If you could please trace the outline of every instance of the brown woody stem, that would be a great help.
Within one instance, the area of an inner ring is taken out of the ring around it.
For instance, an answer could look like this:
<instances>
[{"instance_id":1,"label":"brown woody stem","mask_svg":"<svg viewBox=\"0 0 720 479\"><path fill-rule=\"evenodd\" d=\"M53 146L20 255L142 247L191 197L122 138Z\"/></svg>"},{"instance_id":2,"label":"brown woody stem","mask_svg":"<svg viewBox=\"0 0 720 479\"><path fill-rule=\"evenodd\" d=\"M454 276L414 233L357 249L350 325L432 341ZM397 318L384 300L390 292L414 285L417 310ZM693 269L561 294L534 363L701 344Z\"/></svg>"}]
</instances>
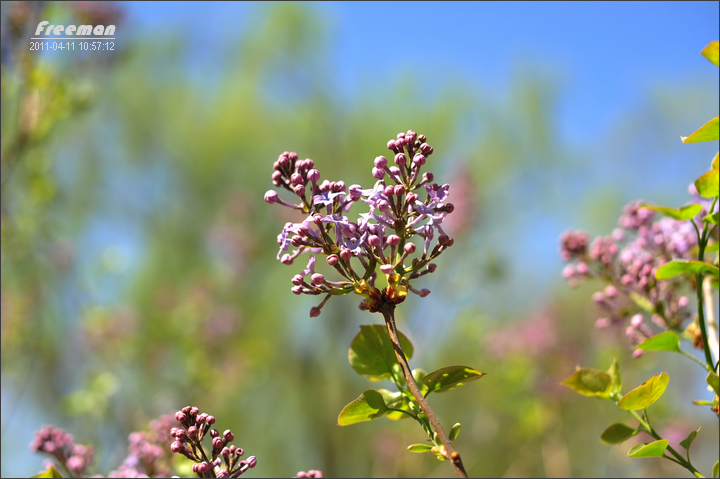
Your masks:
<instances>
[{"instance_id":1,"label":"brown woody stem","mask_svg":"<svg viewBox=\"0 0 720 479\"><path fill-rule=\"evenodd\" d=\"M396 356L401 367L410 390L435 431L443 446L444 452L444 457L449 460L459 478L466 478L468 477L463 465L460 455L454 448L446 433L442 427L438 418L427 402L416 383L401 345L398 336L394 316L395 304L384 303L379 309L383 315L385 320L390 338L393 345Z\"/></svg>"}]
</instances>

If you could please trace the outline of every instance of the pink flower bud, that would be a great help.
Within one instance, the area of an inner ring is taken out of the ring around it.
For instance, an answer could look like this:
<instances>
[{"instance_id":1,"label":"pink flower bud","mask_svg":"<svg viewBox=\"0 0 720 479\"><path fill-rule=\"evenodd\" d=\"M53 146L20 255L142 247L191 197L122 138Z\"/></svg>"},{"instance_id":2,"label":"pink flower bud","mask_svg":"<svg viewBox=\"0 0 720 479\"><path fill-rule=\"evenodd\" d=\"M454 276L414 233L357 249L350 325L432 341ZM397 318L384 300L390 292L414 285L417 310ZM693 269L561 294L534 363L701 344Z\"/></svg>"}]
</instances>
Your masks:
<instances>
[{"instance_id":1,"label":"pink flower bud","mask_svg":"<svg viewBox=\"0 0 720 479\"><path fill-rule=\"evenodd\" d=\"M374 163L375 167L382 169L387 165L387 159L383 156L379 156L375 158Z\"/></svg>"},{"instance_id":2,"label":"pink flower bud","mask_svg":"<svg viewBox=\"0 0 720 479\"><path fill-rule=\"evenodd\" d=\"M393 234L393 235L388 236L387 240L388 244L393 245L391 246L396 246L400 244L401 240L399 236Z\"/></svg>"},{"instance_id":3,"label":"pink flower bud","mask_svg":"<svg viewBox=\"0 0 720 479\"><path fill-rule=\"evenodd\" d=\"M404 251L408 254L412 254L415 252L416 248L415 244L411 243L406 243L404 246Z\"/></svg>"}]
</instances>

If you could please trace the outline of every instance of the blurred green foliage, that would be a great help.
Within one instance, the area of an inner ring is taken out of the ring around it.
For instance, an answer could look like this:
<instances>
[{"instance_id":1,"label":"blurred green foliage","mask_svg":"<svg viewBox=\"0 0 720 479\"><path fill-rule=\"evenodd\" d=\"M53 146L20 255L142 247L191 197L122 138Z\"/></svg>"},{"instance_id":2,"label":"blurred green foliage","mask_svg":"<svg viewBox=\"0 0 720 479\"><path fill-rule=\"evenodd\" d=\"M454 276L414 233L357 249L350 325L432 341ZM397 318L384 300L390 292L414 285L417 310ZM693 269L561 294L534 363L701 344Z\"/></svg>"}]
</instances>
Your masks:
<instances>
[{"instance_id":1,"label":"blurred green foliage","mask_svg":"<svg viewBox=\"0 0 720 479\"><path fill-rule=\"evenodd\" d=\"M10 467L15 453L30 441L34 423L52 422L71 431L78 442L97 445L97 473L109 472L124 458L127 433L144 428L150 419L190 404L217 417L219 427L233 429L237 444L259 459L254 476L293 476L298 470L322 469L326 476L439 476L450 472L430 455L410 454L405 447L424 438L409 421L379 420L346 428L336 426L339 411L368 387L347 362L348 348L360 325L383 320L359 311L353 298L333 298L318 319L307 317L313 300L292 295L290 280L298 266L287 267L276 261L276 235L292 215L262 202L275 158L285 149L313 159L326 177L371 186L372 160L396 132L411 128L426 135L436 149L429 165L439 183L450 182L455 221L447 227L457 242L425 284L434 293L426 299L412 298L398 310L399 326L415 344L415 362L430 371L447 364L470 364L488 374L484 379L432 400L443 421L463 423L463 433L456 442L471 476L526 476L669 475L677 472L653 461L630 463L622 450L603 446L598 439L605 426L623 415L578 397L558 384L577 363L604 364L613 356L631 361L622 341L593 333L589 288L549 290L539 298L524 298L527 267L532 267L536 233L527 226L540 209L559 209L564 201L557 187L578 165L553 128L557 91L552 81L531 75L514 84L507 99L494 99L456 78L430 100L421 97L411 77L363 95L363 102L348 102L332 90L326 24L308 5L285 3L258 6L255 20L218 66L210 87L190 79L184 68L186 41L178 37L126 40L115 57L38 58L22 44L5 56L10 44L3 36L2 95L2 321L3 471L40 471L41 458ZM651 357L628 373L635 384L655 365ZM20 3L3 3L3 22L14 21ZM672 412L669 400L656 406L658 425ZM25 22L31 24L45 6L31 4ZM79 15L72 5L52 5L67 16ZM521 205L538 204L526 214ZM508 244L519 253L508 257ZM668 370L686 370L682 363Z\"/></svg>"}]
</instances>

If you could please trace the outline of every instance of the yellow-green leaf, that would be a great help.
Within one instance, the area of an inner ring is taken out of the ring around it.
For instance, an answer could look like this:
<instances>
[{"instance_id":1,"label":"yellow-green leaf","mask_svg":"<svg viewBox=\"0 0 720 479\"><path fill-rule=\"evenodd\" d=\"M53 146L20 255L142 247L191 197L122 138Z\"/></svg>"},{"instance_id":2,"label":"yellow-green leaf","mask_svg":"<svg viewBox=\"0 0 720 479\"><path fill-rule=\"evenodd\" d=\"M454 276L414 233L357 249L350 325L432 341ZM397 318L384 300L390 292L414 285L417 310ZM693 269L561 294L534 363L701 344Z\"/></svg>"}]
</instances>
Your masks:
<instances>
[{"instance_id":1,"label":"yellow-green leaf","mask_svg":"<svg viewBox=\"0 0 720 479\"><path fill-rule=\"evenodd\" d=\"M717 66L719 66L718 51L718 41L713 41L708 44L701 52L702 55L712 63Z\"/></svg>"},{"instance_id":2,"label":"yellow-green leaf","mask_svg":"<svg viewBox=\"0 0 720 479\"><path fill-rule=\"evenodd\" d=\"M718 277L718 267L709 263L692 260L675 259L663 265L657 269L655 276L657 280L666 280L682 274L693 276L699 273L707 273Z\"/></svg>"},{"instance_id":3,"label":"yellow-green leaf","mask_svg":"<svg viewBox=\"0 0 720 479\"><path fill-rule=\"evenodd\" d=\"M617 404L622 409L632 411L645 409L658 400L666 390L669 380L669 375L664 372L659 375L654 376L644 383L623 396Z\"/></svg>"},{"instance_id":4,"label":"yellow-green leaf","mask_svg":"<svg viewBox=\"0 0 720 479\"><path fill-rule=\"evenodd\" d=\"M715 169L712 169L696 179L694 183L699 195L708 198L713 198L718 195L719 185L719 170Z\"/></svg>"},{"instance_id":5,"label":"yellow-green leaf","mask_svg":"<svg viewBox=\"0 0 720 479\"><path fill-rule=\"evenodd\" d=\"M428 444L414 444L407 447L408 451L416 453L422 453L429 452L432 450L432 446Z\"/></svg>"},{"instance_id":6,"label":"yellow-green leaf","mask_svg":"<svg viewBox=\"0 0 720 479\"><path fill-rule=\"evenodd\" d=\"M712 161L711 166L711 170L718 170L719 168L719 158L720 152L718 153L716 153L716 154Z\"/></svg>"},{"instance_id":7,"label":"yellow-green leaf","mask_svg":"<svg viewBox=\"0 0 720 479\"><path fill-rule=\"evenodd\" d=\"M700 213L702 209L702 205L698 204L693 204L681 207L676 209L662 206L658 206L643 204L639 207L659 212L665 215L678 220L690 220Z\"/></svg>"},{"instance_id":8,"label":"yellow-green leaf","mask_svg":"<svg viewBox=\"0 0 720 479\"><path fill-rule=\"evenodd\" d=\"M690 135L686 137L681 137L682 143L693 143L700 142L715 141L720 138L719 129L718 117L715 117L702 126Z\"/></svg>"},{"instance_id":9,"label":"yellow-green leaf","mask_svg":"<svg viewBox=\"0 0 720 479\"><path fill-rule=\"evenodd\" d=\"M658 334L647 339L637 346L636 349L640 349L648 351L663 351L680 352L679 343L680 343L680 339L676 333L672 331L665 331L665 332Z\"/></svg>"},{"instance_id":10,"label":"yellow-green leaf","mask_svg":"<svg viewBox=\"0 0 720 479\"><path fill-rule=\"evenodd\" d=\"M718 374L714 372L710 372L706 378L707 383L713 390L717 395L720 395L720 383Z\"/></svg>"},{"instance_id":11,"label":"yellow-green leaf","mask_svg":"<svg viewBox=\"0 0 720 479\"><path fill-rule=\"evenodd\" d=\"M635 446L628 451L627 456L635 458L662 457L669 444L669 440L660 440L647 444L640 444Z\"/></svg>"},{"instance_id":12,"label":"yellow-green leaf","mask_svg":"<svg viewBox=\"0 0 720 479\"><path fill-rule=\"evenodd\" d=\"M338 425L344 426L372 420L373 419L381 417L386 414L389 410L380 392L373 390L369 390L364 392L361 396L344 407L338 418Z\"/></svg>"},{"instance_id":13,"label":"yellow-green leaf","mask_svg":"<svg viewBox=\"0 0 720 479\"><path fill-rule=\"evenodd\" d=\"M600 439L603 444L610 445L620 444L639 432L638 430L629 427L621 423L617 423L608 427L601 435Z\"/></svg>"},{"instance_id":14,"label":"yellow-green leaf","mask_svg":"<svg viewBox=\"0 0 720 479\"><path fill-rule=\"evenodd\" d=\"M397 364L397 359L385 325L362 325L359 332L352 341L348 356L349 361L353 369L359 374L367 377L371 380L390 379L393 369L393 365ZM407 359L411 359L413 352L412 345L405 335L398 331L398 336Z\"/></svg>"},{"instance_id":15,"label":"yellow-green leaf","mask_svg":"<svg viewBox=\"0 0 720 479\"><path fill-rule=\"evenodd\" d=\"M561 384L566 386L583 395L590 396L597 396L607 398L611 395L612 379L610 375L601 371L589 368L585 368L577 371Z\"/></svg>"},{"instance_id":16,"label":"yellow-green leaf","mask_svg":"<svg viewBox=\"0 0 720 479\"><path fill-rule=\"evenodd\" d=\"M472 381L479 379L486 374L466 366L450 366L431 372L422 379L422 383L428 387L429 392L435 392L439 393L448 391Z\"/></svg>"},{"instance_id":17,"label":"yellow-green leaf","mask_svg":"<svg viewBox=\"0 0 720 479\"><path fill-rule=\"evenodd\" d=\"M63 477L60 473L55 467L55 466L51 464L49 468L45 471L39 474L32 476L29 477L33 478L61 478Z\"/></svg>"},{"instance_id":18,"label":"yellow-green leaf","mask_svg":"<svg viewBox=\"0 0 720 479\"><path fill-rule=\"evenodd\" d=\"M616 358L613 358L611 366L606 373L611 377L612 393L615 394L620 394L622 387L622 381L620 372L618 364Z\"/></svg>"}]
</instances>

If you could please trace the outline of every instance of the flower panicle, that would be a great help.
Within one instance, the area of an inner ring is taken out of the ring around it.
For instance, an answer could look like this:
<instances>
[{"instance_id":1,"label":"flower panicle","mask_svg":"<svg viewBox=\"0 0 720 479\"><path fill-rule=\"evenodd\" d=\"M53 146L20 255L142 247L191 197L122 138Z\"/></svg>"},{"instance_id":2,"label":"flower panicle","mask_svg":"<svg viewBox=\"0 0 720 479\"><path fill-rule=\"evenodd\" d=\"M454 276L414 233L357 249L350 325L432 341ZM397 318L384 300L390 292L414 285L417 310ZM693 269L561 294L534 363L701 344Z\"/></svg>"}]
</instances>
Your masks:
<instances>
[{"instance_id":1,"label":"flower panicle","mask_svg":"<svg viewBox=\"0 0 720 479\"><path fill-rule=\"evenodd\" d=\"M403 302L409 291L425 298L430 290L413 288L409 282L436 270L433 261L455 242L442 228L443 220L454 211L454 204L447 202L450 185L433 183L435 175L422 169L434 151L424 136L408 129L386 143L393 155L391 163L385 156L375 157L371 173L376 182L372 188L364 189L359 185L346 186L343 181L320 181L320 173L311 159L299 160L296 152L283 152L274 164L273 184L296 195L297 203L283 201L275 189L265 193L265 201L271 204L280 204L306 214L304 221L285 224L277 239L280 246L277 257L283 264L290 265L304 252L310 254L306 268L292 278L292 292L296 294L324 295L322 302L310 310L310 317L318 316L331 296L353 293L364 296L360 309L373 310L379 301ZM325 256L326 262L337 274L332 280L316 270L318 255ZM388 285L382 292L374 286L379 270L386 277ZM363 205L365 209L353 221L346 215L354 204Z\"/></svg>"}]
</instances>

